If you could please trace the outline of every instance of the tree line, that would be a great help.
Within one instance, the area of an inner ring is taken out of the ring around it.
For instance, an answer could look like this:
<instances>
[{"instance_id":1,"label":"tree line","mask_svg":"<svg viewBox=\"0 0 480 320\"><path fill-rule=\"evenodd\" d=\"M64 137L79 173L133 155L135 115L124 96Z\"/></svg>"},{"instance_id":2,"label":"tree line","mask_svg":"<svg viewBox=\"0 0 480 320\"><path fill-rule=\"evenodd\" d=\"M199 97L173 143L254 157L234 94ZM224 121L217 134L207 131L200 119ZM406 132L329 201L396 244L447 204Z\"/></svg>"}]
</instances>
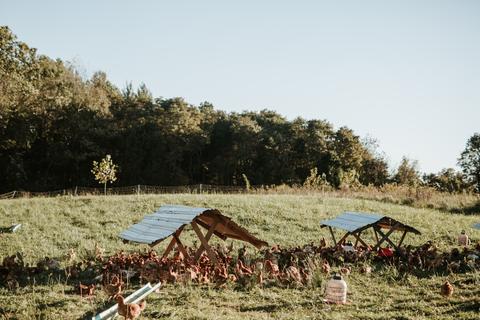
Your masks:
<instances>
[{"instance_id":1,"label":"tree line","mask_svg":"<svg viewBox=\"0 0 480 320\"><path fill-rule=\"evenodd\" d=\"M122 91L112 84L104 72L96 72L91 78L85 78L70 64L38 54L35 49L18 40L8 27L0 27L0 163L1 191L19 190L42 191L75 186L91 186L95 184L91 171L93 162L109 154L118 166L118 185L179 185L203 183L225 185L267 185L278 184L301 185L315 172L318 181L337 188L346 185L381 185L391 182L406 184L428 184L445 191L480 190L480 137L477 133L469 141L459 163L464 169L463 173L448 168L437 174L421 176L412 160L404 159L396 171L392 173L385 158L370 139L362 139L347 127L335 128L327 120L307 120L299 118L290 121L274 111L264 110L257 112L223 112L207 102L195 106L180 98L154 98L145 85L135 88L128 84Z\"/></svg>"}]
</instances>

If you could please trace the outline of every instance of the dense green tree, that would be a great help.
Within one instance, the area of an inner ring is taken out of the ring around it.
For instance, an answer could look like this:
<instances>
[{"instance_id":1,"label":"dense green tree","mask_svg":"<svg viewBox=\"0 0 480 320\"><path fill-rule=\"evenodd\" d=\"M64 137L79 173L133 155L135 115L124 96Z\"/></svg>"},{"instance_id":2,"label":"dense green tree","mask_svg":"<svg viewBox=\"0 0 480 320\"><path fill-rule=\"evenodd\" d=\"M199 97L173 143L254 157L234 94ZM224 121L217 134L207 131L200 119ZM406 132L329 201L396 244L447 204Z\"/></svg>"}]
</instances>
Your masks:
<instances>
[{"instance_id":1,"label":"dense green tree","mask_svg":"<svg viewBox=\"0 0 480 320\"><path fill-rule=\"evenodd\" d=\"M304 120L301 118L297 118L290 124L291 128L290 133L291 140L290 157L290 163L295 164L295 174L297 181L292 181L303 185L306 178L310 176L313 169L316 168L319 176L326 177L334 164L333 155L333 141L335 137L335 131L330 123L324 120Z\"/></svg>"},{"instance_id":2,"label":"dense green tree","mask_svg":"<svg viewBox=\"0 0 480 320\"><path fill-rule=\"evenodd\" d=\"M367 136L362 141L362 145L364 146L365 150L363 157L359 181L364 185L381 186L388 182L390 177L388 169L388 164L383 153L379 151L379 145L377 140Z\"/></svg>"},{"instance_id":3,"label":"dense green tree","mask_svg":"<svg viewBox=\"0 0 480 320\"><path fill-rule=\"evenodd\" d=\"M381 186L388 182L389 177L388 166L387 162L383 158L379 157L367 157L363 160L359 178L360 182L364 185L368 185Z\"/></svg>"},{"instance_id":4,"label":"dense green tree","mask_svg":"<svg viewBox=\"0 0 480 320\"><path fill-rule=\"evenodd\" d=\"M245 176L252 185L289 184L303 184L315 169L315 177L322 177L322 183L338 187L360 184L382 185L388 178L388 167L384 158L366 144L349 128L343 126L337 130L326 120L306 120L299 118L290 121L273 111L265 110L257 112L228 113L216 110L208 101L195 107L181 98L155 98L144 84L135 89L130 83L122 91L114 86L104 72L96 72L88 79L71 64L39 55L35 50L17 39L7 27L0 27L0 174L2 178L1 191L14 189L45 190L75 186L92 186L96 183L89 173L92 161L110 153L119 165L119 185L147 184L156 185L175 185L200 183L230 185L245 185ZM408 160L401 165L394 179L400 183L418 183L418 173ZM466 154L463 158L473 159Z\"/></svg>"},{"instance_id":5,"label":"dense green tree","mask_svg":"<svg viewBox=\"0 0 480 320\"><path fill-rule=\"evenodd\" d=\"M258 133L258 139L254 152L256 155L253 165L255 172L252 178L253 183L260 184L271 184L287 182L290 183L294 178L295 167L290 166L291 152L291 140L290 123L284 117L273 111L263 110L257 113L251 113L251 115L262 129Z\"/></svg>"},{"instance_id":6,"label":"dense green tree","mask_svg":"<svg viewBox=\"0 0 480 320\"><path fill-rule=\"evenodd\" d=\"M467 178L475 187L478 192L480 192L480 133L475 133L467 142L466 148L461 154L458 163L462 169Z\"/></svg>"},{"instance_id":7,"label":"dense green tree","mask_svg":"<svg viewBox=\"0 0 480 320\"><path fill-rule=\"evenodd\" d=\"M360 140L359 136L355 135L352 130L346 127L341 127L335 133L331 145L331 152L330 179L333 185L339 187L343 185L352 185L358 183L362 166L362 162L366 151Z\"/></svg>"}]
</instances>

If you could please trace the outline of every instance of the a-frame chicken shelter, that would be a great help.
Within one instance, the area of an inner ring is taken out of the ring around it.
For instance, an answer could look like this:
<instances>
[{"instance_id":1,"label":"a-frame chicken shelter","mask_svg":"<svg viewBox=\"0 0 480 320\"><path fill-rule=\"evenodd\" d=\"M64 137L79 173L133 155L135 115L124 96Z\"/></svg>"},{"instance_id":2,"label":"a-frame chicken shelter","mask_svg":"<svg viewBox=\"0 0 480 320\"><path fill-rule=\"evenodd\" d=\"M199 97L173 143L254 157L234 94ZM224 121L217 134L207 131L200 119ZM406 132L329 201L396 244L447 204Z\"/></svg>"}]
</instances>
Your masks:
<instances>
[{"instance_id":1,"label":"a-frame chicken shelter","mask_svg":"<svg viewBox=\"0 0 480 320\"><path fill-rule=\"evenodd\" d=\"M372 249L375 250L381 246L385 242L386 242L396 249L401 246L407 233L422 234L418 230L408 225L402 223L390 217L377 214L353 212L345 212L333 219L321 221L321 227L328 227L335 245L342 245L348 236L352 236L356 239L355 246L360 243L366 247L369 247L365 241L361 237L363 232L371 228L373 231L375 236L376 242ZM334 235L332 228L336 228L347 231L343 237L337 242ZM403 232L400 241L396 245L390 238L390 237L394 231L398 231ZM382 230L388 230L385 232Z\"/></svg>"},{"instance_id":2,"label":"a-frame chicken shelter","mask_svg":"<svg viewBox=\"0 0 480 320\"><path fill-rule=\"evenodd\" d=\"M215 263L216 258L208 242L213 234L224 240L231 238L247 242L258 248L264 246L268 246L268 243L257 238L251 234L245 229L235 223L228 217L223 215L219 210L210 208L202 208L174 205L166 205L159 208L155 213L145 216L142 221L133 225L121 233L120 236L123 240L147 244L154 246L170 236L173 236L163 255L167 257L176 244L177 248L187 259L191 258L180 240L180 235L186 225L190 224L201 243L193 258L196 261L205 250L211 261ZM203 234L199 227L200 226L207 230L206 234Z\"/></svg>"}]
</instances>

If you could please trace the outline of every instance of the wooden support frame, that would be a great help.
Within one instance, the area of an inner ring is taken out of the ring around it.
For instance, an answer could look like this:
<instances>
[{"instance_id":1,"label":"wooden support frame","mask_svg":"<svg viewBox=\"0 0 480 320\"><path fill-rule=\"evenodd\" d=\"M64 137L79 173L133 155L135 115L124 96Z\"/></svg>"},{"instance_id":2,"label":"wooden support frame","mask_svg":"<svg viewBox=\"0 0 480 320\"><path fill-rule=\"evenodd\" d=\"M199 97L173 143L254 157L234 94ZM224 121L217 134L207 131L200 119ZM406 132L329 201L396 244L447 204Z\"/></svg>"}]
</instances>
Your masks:
<instances>
[{"instance_id":1,"label":"wooden support frame","mask_svg":"<svg viewBox=\"0 0 480 320\"><path fill-rule=\"evenodd\" d=\"M208 230L205 236L205 239L207 244L211 237L214 233L216 227L219 223L218 219L217 221L214 222L214 223ZM202 242L200 246L198 249L195 254L194 259L195 261L199 259L201 255L206 249L203 243ZM192 226L193 228L193 225Z\"/></svg>"},{"instance_id":2,"label":"wooden support frame","mask_svg":"<svg viewBox=\"0 0 480 320\"><path fill-rule=\"evenodd\" d=\"M168 256L168 255L174 247L176 243L175 239L173 236L172 239L168 245L162 256L164 258Z\"/></svg>"},{"instance_id":3,"label":"wooden support frame","mask_svg":"<svg viewBox=\"0 0 480 320\"><path fill-rule=\"evenodd\" d=\"M339 246L343 245L346 239L349 235L352 235L350 234L352 233L348 232L338 241L337 246Z\"/></svg>"},{"instance_id":4,"label":"wooden support frame","mask_svg":"<svg viewBox=\"0 0 480 320\"><path fill-rule=\"evenodd\" d=\"M177 234L173 235L174 240L175 238L176 244L180 252L182 253L186 260L189 260L190 258L188 253L181 242L178 236L176 235Z\"/></svg>"},{"instance_id":5,"label":"wooden support frame","mask_svg":"<svg viewBox=\"0 0 480 320\"><path fill-rule=\"evenodd\" d=\"M377 244L379 241L379 239L377 231L375 227L373 227L373 231L376 239Z\"/></svg>"},{"instance_id":6,"label":"wooden support frame","mask_svg":"<svg viewBox=\"0 0 480 320\"><path fill-rule=\"evenodd\" d=\"M372 250L375 250L380 247L383 242L388 242L393 248L398 249L402 244L408 231L404 230L401 238L398 244L393 243L393 241L389 238L392 233L396 230L397 225L393 225L386 234L384 233L379 226L374 226L373 231L376 239L376 243ZM353 236L356 240L354 246L356 248L360 242L364 247L370 247L361 237L363 230L356 232L348 232L336 243L331 227L329 227L331 233L335 243L335 247L336 246L344 245L343 244L349 235Z\"/></svg>"},{"instance_id":7,"label":"wooden support frame","mask_svg":"<svg viewBox=\"0 0 480 320\"><path fill-rule=\"evenodd\" d=\"M162 257L167 257L174 247L176 245L180 252L181 252L185 259L189 260L191 258L190 257L188 253L182 243L179 237L184 228L183 226L180 228L173 234L172 239L166 249Z\"/></svg>"},{"instance_id":8,"label":"wooden support frame","mask_svg":"<svg viewBox=\"0 0 480 320\"><path fill-rule=\"evenodd\" d=\"M162 257L167 257L168 255L174 247L176 243L175 237L172 236L172 239L168 245ZM175 234L177 237L178 238L181 233L182 232L184 227L182 225L175 233ZM161 240L152 244L152 247L158 244Z\"/></svg>"},{"instance_id":9,"label":"wooden support frame","mask_svg":"<svg viewBox=\"0 0 480 320\"><path fill-rule=\"evenodd\" d=\"M404 230L403 234L399 242L398 246L399 248L402 244L404 240L407 233L407 232L408 231Z\"/></svg>"},{"instance_id":10,"label":"wooden support frame","mask_svg":"<svg viewBox=\"0 0 480 320\"><path fill-rule=\"evenodd\" d=\"M205 250L214 265L217 261L215 254L208 243L208 242L214 233L216 228L220 221L216 220L204 236L195 220L191 222L192 228L201 242L200 246L193 257L194 261L198 260L198 259ZM172 239L168 245L162 257L167 257L176 245L179 250L186 259L190 260L191 258L182 243L180 239L180 235L184 228L184 225L172 235ZM157 243L153 244L156 245Z\"/></svg>"},{"instance_id":11,"label":"wooden support frame","mask_svg":"<svg viewBox=\"0 0 480 320\"><path fill-rule=\"evenodd\" d=\"M398 248L389 238L389 237L395 230L395 226L397 225L393 225L387 233L383 233L379 227L375 227L377 233L380 234L381 238L373 248L373 250L375 250L380 247L381 244L385 241L386 241L392 246L396 249L398 250Z\"/></svg>"},{"instance_id":12,"label":"wooden support frame","mask_svg":"<svg viewBox=\"0 0 480 320\"><path fill-rule=\"evenodd\" d=\"M361 236L362 231L359 231L358 234L352 234L355 236L356 240L354 246L356 248L360 239L360 234ZM363 243L365 242L361 241L362 244L365 244Z\"/></svg>"},{"instance_id":13,"label":"wooden support frame","mask_svg":"<svg viewBox=\"0 0 480 320\"><path fill-rule=\"evenodd\" d=\"M216 265L217 261L215 254L208 243L208 240L205 238L200 229L195 221L192 221L191 224L193 229L197 235L202 244L204 249L206 250L209 257L212 263ZM213 234L213 229L212 232Z\"/></svg>"},{"instance_id":14,"label":"wooden support frame","mask_svg":"<svg viewBox=\"0 0 480 320\"><path fill-rule=\"evenodd\" d=\"M190 224L199 239L201 243L200 247L198 248L193 257L191 257L183 245L180 239L180 235L184 229L185 225L181 227L173 234L170 242L164 252L162 256L164 258L168 256L176 245L178 249L187 260L191 260L193 258L195 262L198 260L203 252L206 251L211 261L215 264L217 263L217 259L215 254L208 242L211 238L214 233L215 235L216 228L222 221L218 219L215 219L205 235L201 231L198 223L194 219ZM156 245L163 240L163 239L151 244L152 247ZM205 227L204 223L200 224Z\"/></svg>"},{"instance_id":15,"label":"wooden support frame","mask_svg":"<svg viewBox=\"0 0 480 320\"><path fill-rule=\"evenodd\" d=\"M354 247L356 248L357 247L359 242L364 246L367 247L369 247L365 241L361 239L361 234L363 230L359 232L355 233L356 232L348 232L337 242L335 242L335 238L333 237L333 233L331 229L332 237L334 238L335 246L339 247L339 246L343 245L345 241L350 235L354 237L356 239Z\"/></svg>"},{"instance_id":16,"label":"wooden support frame","mask_svg":"<svg viewBox=\"0 0 480 320\"><path fill-rule=\"evenodd\" d=\"M417 234L421 234L421 232L412 227L395 220L395 219L384 216L377 218L378 215L363 215L359 213L351 212L345 212L343 218L322 221L321 228L327 227L331 235L336 248L342 247L349 236L353 236L356 240L352 240L352 246L356 248L364 246L369 250L378 250L382 245L387 245L397 250L401 247L406 237L407 233L411 232ZM345 234L337 241L333 232L333 228L344 230ZM372 238L370 232L372 232L376 242L369 245L365 238L368 234L368 239ZM398 236L390 237L396 231ZM368 220L373 221L368 224Z\"/></svg>"},{"instance_id":17,"label":"wooden support frame","mask_svg":"<svg viewBox=\"0 0 480 320\"><path fill-rule=\"evenodd\" d=\"M364 246L368 248L368 245L362 240L360 236L361 232L361 231L358 233L352 233L352 235L356 238L355 247L356 248L359 241L363 246Z\"/></svg>"}]
</instances>

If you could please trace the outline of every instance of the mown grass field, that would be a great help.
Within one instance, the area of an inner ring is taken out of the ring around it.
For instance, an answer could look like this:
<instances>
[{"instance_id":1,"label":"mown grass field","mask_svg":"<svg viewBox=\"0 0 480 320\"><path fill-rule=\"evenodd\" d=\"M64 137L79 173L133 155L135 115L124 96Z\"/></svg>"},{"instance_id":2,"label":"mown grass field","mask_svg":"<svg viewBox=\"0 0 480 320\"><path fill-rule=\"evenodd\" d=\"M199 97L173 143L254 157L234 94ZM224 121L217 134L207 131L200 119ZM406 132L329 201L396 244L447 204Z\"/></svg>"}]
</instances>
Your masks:
<instances>
[{"instance_id":1,"label":"mown grass field","mask_svg":"<svg viewBox=\"0 0 480 320\"><path fill-rule=\"evenodd\" d=\"M457 234L464 228L475 240L480 239L480 231L471 228L474 222L480 222L480 215L453 214L432 209L421 209L367 200L340 198L323 198L317 195L142 195L144 196L68 197L0 200L0 227L22 222L23 226L17 234L0 234L0 258L19 252L23 252L26 262L33 263L46 256L62 259L71 247L77 251L79 260L93 254L95 243L103 247L107 256L120 250L131 251L145 250L147 246L122 243L117 236L122 230L164 204L179 204L217 208L256 235L272 244L294 246L319 241L321 237L330 238L327 230L320 228L319 221L347 210L384 213L416 227L422 232L421 236L408 235L405 243L420 244L432 239L441 249L450 249L455 246ZM147 298L147 308L139 319L480 319L480 275L479 271L463 274L435 275L419 278L412 276L399 280L396 269L388 267L378 267L369 275L360 274L356 268L346 279L349 286L348 305L336 306L323 304L323 284L306 288L254 288L250 290L218 289L212 286L191 285L187 286L168 285ZM30 284L13 291L0 287L0 319L81 319L109 306L106 295L99 290L94 300L83 298L72 292L73 285L60 278L52 277L46 281ZM453 296L447 299L440 295L440 286L447 278L456 286ZM192 243L192 233L181 234L187 245ZM160 254L166 244L162 244L155 248ZM127 293L134 291L139 285L128 287ZM254 254L255 250L251 247L249 252ZM242 243L236 242L237 249Z\"/></svg>"}]
</instances>

